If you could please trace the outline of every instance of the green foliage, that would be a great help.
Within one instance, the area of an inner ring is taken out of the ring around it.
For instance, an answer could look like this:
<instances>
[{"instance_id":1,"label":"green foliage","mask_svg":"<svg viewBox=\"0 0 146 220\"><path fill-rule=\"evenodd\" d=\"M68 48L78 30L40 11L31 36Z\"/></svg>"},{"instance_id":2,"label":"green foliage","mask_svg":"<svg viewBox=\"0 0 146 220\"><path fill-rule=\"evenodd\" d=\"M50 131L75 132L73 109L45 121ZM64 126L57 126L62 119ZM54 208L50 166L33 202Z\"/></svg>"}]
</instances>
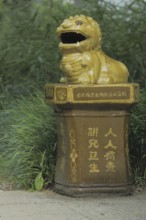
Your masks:
<instances>
[{"instance_id":1,"label":"green foliage","mask_svg":"<svg viewBox=\"0 0 146 220\"><path fill-rule=\"evenodd\" d=\"M58 72L55 65L52 66L53 54L50 55L50 50L54 51L53 50L53 46L50 42L49 34L49 30L42 31L34 25L33 15L29 12L29 4L24 11L24 7L21 7L19 12L17 8L12 10L11 14L5 18L3 18L4 33L1 31L0 38L0 50L2 51L0 54L0 64L1 80L1 84L4 88L9 90L11 92L12 90L14 94L18 94L21 90L21 93L26 93L26 90L30 88L31 86L36 84L36 82L40 82L40 86L44 80L44 75L47 82L56 78L55 72Z\"/></svg>"},{"instance_id":2,"label":"green foliage","mask_svg":"<svg viewBox=\"0 0 146 220\"><path fill-rule=\"evenodd\" d=\"M3 94L0 98L1 105L0 108L2 109L5 104L5 100L10 93L13 97L17 97L21 94L28 95L33 87L39 87L43 86L47 82L57 82L60 77L59 68L59 61L58 40L56 34L56 28L59 24L65 17L69 15L71 8L71 4L67 4L60 0L53 0L47 1L45 0L40 2L32 1L23 1L13 2L3 6L5 9L5 13L2 13L2 18L0 21L1 28L0 37L0 92ZM72 11L75 10L72 5Z\"/></svg>"},{"instance_id":3,"label":"green foliage","mask_svg":"<svg viewBox=\"0 0 146 220\"><path fill-rule=\"evenodd\" d=\"M132 112L131 119L130 140L130 150L132 165L135 175L135 179L137 183L142 183L142 179L146 181L146 85L145 88L141 89L140 97L140 101L138 105L134 107L134 108Z\"/></svg>"},{"instance_id":4,"label":"green foliage","mask_svg":"<svg viewBox=\"0 0 146 220\"><path fill-rule=\"evenodd\" d=\"M35 188L37 191L41 191L43 188L44 183L44 179L42 175L42 172L38 173L37 177L35 179Z\"/></svg>"},{"instance_id":5,"label":"green foliage","mask_svg":"<svg viewBox=\"0 0 146 220\"><path fill-rule=\"evenodd\" d=\"M0 153L1 153L5 169L5 176L9 176L9 179L15 181L18 186L27 188L31 187L41 191L42 187L48 186L48 184L53 183L54 171L56 147L56 133L55 122L52 108L47 106L44 101L44 95L38 91L35 95L29 98L22 97L9 111L9 119L11 116L11 120L8 125L3 136L0 140ZM0 167L1 173L2 171L3 167Z\"/></svg>"}]
</instances>

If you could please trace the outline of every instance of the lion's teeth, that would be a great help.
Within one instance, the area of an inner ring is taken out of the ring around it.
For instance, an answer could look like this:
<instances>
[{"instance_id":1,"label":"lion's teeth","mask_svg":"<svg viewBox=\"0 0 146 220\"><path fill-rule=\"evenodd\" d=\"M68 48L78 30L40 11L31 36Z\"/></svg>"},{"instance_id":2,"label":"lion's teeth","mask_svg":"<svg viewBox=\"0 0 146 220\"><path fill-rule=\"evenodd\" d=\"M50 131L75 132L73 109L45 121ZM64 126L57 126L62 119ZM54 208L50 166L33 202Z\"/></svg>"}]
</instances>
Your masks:
<instances>
[{"instance_id":1,"label":"lion's teeth","mask_svg":"<svg viewBox=\"0 0 146 220\"><path fill-rule=\"evenodd\" d=\"M77 42L77 46L80 46L80 44L81 43Z\"/></svg>"}]
</instances>

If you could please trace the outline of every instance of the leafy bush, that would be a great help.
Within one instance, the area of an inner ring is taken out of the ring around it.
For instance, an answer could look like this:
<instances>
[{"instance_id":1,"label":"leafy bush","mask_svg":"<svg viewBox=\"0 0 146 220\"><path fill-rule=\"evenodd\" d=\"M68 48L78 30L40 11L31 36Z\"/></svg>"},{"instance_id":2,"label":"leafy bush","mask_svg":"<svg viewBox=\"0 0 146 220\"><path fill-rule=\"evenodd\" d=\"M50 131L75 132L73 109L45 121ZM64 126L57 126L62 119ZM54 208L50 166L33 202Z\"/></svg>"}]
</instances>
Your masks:
<instances>
[{"instance_id":1,"label":"leafy bush","mask_svg":"<svg viewBox=\"0 0 146 220\"><path fill-rule=\"evenodd\" d=\"M1 161L3 161L3 165L0 169L2 173L4 167L5 176L9 176L9 180L13 180L18 186L28 188L34 188L38 190L43 189L41 188L53 183L56 148L56 133L55 122L52 108L47 106L44 101L44 96L41 92L37 92L34 96L27 99L23 96L9 111L9 119L11 116L11 121L7 126L7 130L4 135L1 139L0 147L0 151L2 156Z\"/></svg>"},{"instance_id":2,"label":"leafy bush","mask_svg":"<svg viewBox=\"0 0 146 220\"><path fill-rule=\"evenodd\" d=\"M13 1L10 3L0 5L0 12L2 13L0 21L1 28L0 37L0 91L2 95L0 98L1 109L4 109L7 97L11 94L11 98L17 97L21 94L25 95L29 95L29 93L35 87L41 88L47 82L57 82L60 77L59 68L59 62L58 39L56 35L56 29L60 22L67 16L68 16L71 10L74 11L75 9L71 4L63 3L63 0L48 0L50 1L42 0L40 3L32 0L30 1Z\"/></svg>"}]
</instances>

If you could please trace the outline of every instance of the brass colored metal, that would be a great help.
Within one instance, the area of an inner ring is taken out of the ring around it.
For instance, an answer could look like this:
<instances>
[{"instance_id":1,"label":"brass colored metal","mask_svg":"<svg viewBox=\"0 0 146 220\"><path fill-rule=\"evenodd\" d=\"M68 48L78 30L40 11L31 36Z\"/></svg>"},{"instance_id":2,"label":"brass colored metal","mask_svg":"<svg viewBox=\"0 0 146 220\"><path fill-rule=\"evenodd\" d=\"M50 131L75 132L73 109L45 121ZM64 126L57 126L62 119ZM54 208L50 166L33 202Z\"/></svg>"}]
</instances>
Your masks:
<instances>
[{"instance_id":1,"label":"brass colored metal","mask_svg":"<svg viewBox=\"0 0 146 220\"><path fill-rule=\"evenodd\" d=\"M63 71L64 75L60 81L61 83L84 84L105 84L126 83L128 79L128 71L126 66L122 63L111 58L104 53L101 48L102 36L99 24L94 20L90 17L87 17L83 15L77 16L72 16L64 20L62 24L57 28L57 33L60 38L61 42L59 46L63 55L60 66Z\"/></svg>"},{"instance_id":2,"label":"brass colored metal","mask_svg":"<svg viewBox=\"0 0 146 220\"><path fill-rule=\"evenodd\" d=\"M45 88L45 92L46 102L50 104L50 103L67 105L72 104L83 104L87 105L88 104L94 104L98 103L99 105L108 104L115 104L117 103L119 105L134 104L138 102L139 96L138 98L139 92L139 85L135 83L127 83L123 84L119 84L99 85L79 85L57 84L46 84Z\"/></svg>"},{"instance_id":3,"label":"brass colored metal","mask_svg":"<svg viewBox=\"0 0 146 220\"><path fill-rule=\"evenodd\" d=\"M124 194L131 193L133 181L129 159L128 146L128 134L130 110L138 101L138 84L130 84L103 85L77 85L55 84L46 84L45 89L46 103L54 105L57 124L58 134L58 145L57 160L55 178L55 190L64 194L73 196L94 195L100 193L120 193Z\"/></svg>"}]
</instances>

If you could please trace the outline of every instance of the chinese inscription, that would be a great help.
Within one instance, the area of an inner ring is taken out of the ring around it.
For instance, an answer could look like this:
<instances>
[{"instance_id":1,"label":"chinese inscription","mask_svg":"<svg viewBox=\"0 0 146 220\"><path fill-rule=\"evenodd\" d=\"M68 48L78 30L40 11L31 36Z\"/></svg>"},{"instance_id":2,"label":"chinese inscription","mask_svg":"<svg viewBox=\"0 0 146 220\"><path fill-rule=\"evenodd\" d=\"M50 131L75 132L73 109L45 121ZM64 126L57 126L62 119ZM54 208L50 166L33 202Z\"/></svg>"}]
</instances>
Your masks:
<instances>
[{"instance_id":1,"label":"chinese inscription","mask_svg":"<svg viewBox=\"0 0 146 220\"><path fill-rule=\"evenodd\" d=\"M104 146L99 146L99 137L101 138L101 136L99 136L99 129L98 127L89 127L88 130L87 135L88 133L88 149L89 154L88 158L89 164L89 172L93 174L95 173L99 173L101 171L101 167L99 166L99 162L100 160L104 160L105 162L105 169L104 167L105 172L116 172L116 162L115 164L116 158L116 153L117 147L114 143L114 139L117 138L117 134L116 133L111 126L103 135L106 140L106 144ZM99 158L99 154L98 150L102 147L103 147L103 150L105 150L103 156L100 156Z\"/></svg>"},{"instance_id":2,"label":"chinese inscription","mask_svg":"<svg viewBox=\"0 0 146 220\"><path fill-rule=\"evenodd\" d=\"M110 127L108 131L106 132L104 136L108 139L107 142L107 143L104 147L104 148L106 151L105 155L104 156L104 157L106 161L106 166L105 164L106 170L106 172L116 172L116 164L115 166L116 152L117 146L115 145L114 144L112 140L111 141L111 137L112 137L116 138L117 136L117 134L113 131L114 130Z\"/></svg>"},{"instance_id":3,"label":"chinese inscription","mask_svg":"<svg viewBox=\"0 0 146 220\"><path fill-rule=\"evenodd\" d=\"M60 154L61 159L60 162L60 170L63 171L65 167L65 157L66 149L66 145L65 134L64 136L65 132L64 125L62 120L60 118L59 125L59 137L60 151L61 151Z\"/></svg>"},{"instance_id":4,"label":"chinese inscription","mask_svg":"<svg viewBox=\"0 0 146 220\"><path fill-rule=\"evenodd\" d=\"M70 150L71 167L71 175L72 181L74 184L77 180L77 165L76 160L78 156L76 149L76 135L74 130L72 128L69 133L69 140L71 152Z\"/></svg>"},{"instance_id":5,"label":"chinese inscription","mask_svg":"<svg viewBox=\"0 0 146 220\"><path fill-rule=\"evenodd\" d=\"M86 100L107 100L122 99L120 100L124 99L125 100L130 98L130 91L129 87L118 87L114 88L110 87L110 91L109 88L98 88L98 90L93 88L88 88L88 93L86 88L79 88L81 89L75 88L74 91L74 99L75 101Z\"/></svg>"},{"instance_id":6,"label":"chinese inscription","mask_svg":"<svg viewBox=\"0 0 146 220\"><path fill-rule=\"evenodd\" d=\"M98 140L99 128L97 127L91 127L89 128L88 129L88 142L89 156L88 161L89 159L89 172L92 173L96 173L100 172L99 166L98 163L99 158L98 157L98 146L99 148Z\"/></svg>"}]
</instances>

